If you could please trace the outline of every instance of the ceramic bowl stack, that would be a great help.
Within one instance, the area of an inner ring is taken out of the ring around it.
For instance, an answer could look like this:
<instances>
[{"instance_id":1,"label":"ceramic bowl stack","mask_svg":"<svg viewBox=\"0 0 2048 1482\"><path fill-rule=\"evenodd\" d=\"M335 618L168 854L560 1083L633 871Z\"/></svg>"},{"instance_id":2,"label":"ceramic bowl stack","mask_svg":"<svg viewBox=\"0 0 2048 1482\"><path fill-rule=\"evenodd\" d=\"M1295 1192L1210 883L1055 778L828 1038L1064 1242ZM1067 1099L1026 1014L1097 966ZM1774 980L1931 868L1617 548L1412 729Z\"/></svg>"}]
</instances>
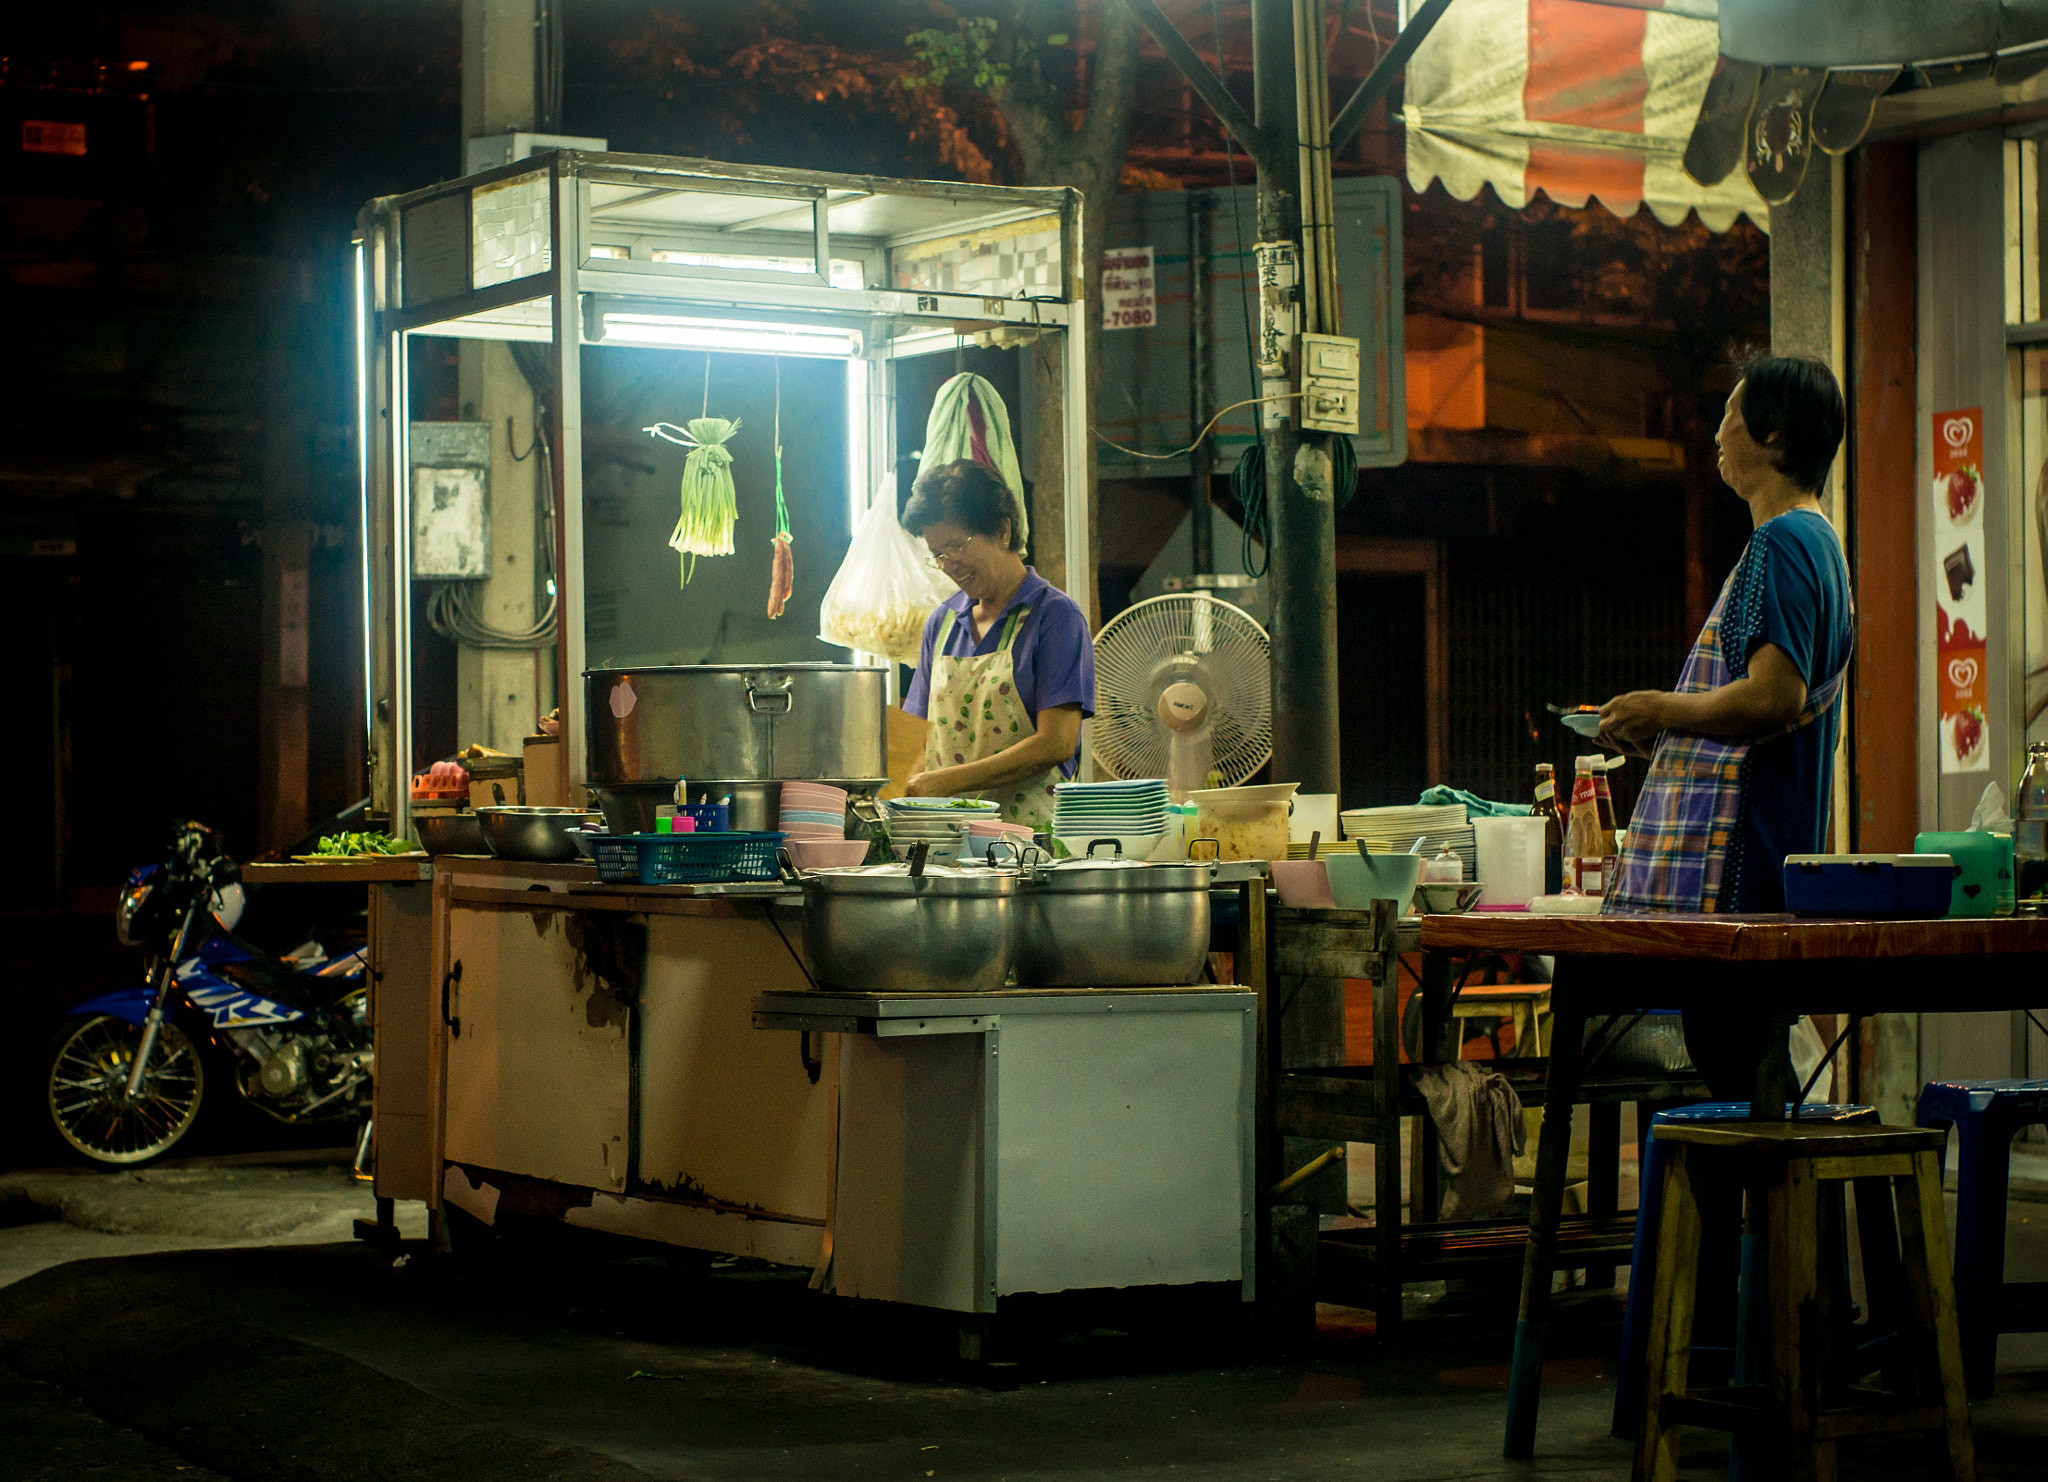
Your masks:
<instances>
[{"instance_id":1,"label":"ceramic bowl stack","mask_svg":"<svg viewBox=\"0 0 2048 1482\"><path fill-rule=\"evenodd\" d=\"M1019 848L1029 847L1033 841L1033 830L1027 826L1004 821L996 817L983 818L977 817L969 821L966 842L966 853L976 859L985 859L990 846L999 840L1008 839ZM998 861L1006 857L998 855Z\"/></svg>"},{"instance_id":2,"label":"ceramic bowl stack","mask_svg":"<svg viewBox=\"0 0 2048 1482\"><path fill-rule=\"evenodd\" d=\"M995 821L1000 810L996 803L973 799L934 798L902 798L887 800L887 820L893 849L899 859L906 858L912 845L921 841L929 844L928 864L954 864L964 851L968 830L973 823Z\"/></svg>"},{"instance_id":3,"label":"ceramic bowl stack","mask_svg":"<svg viewBox=\"0 0 2048 1482\"><path fill-rule=\"evenodd\" d=\"M1373 853L1408 853L1418 839L1424 840L1421 853L1425 859L1435 856L1446 842L1463 863L1466 881L1476 880L1476 841L1464 804L1418 805L1349 810L1339 815L1346 841L1363 840Z\"/></svg>"},{"instance_id":4,"label":"ceramic bowl stack","mask_svg":"<svg viewBox=\"0 0 2048 1482\"><path fill-rule=\"evenodd\" d=\"M1168 793L1163 779L1064 784L1055 787L1056 808L1053 832L1056 840L1070 855L1085 855L1097 840L1114 839L1118 853L1128 858L1145 859L1159 848L1168 831Z\"/></svg>"},{"instance_id":5,"label":"ceramic bowl stack","mask_svg":"<svg viewBox=\"0 0 2048 1482\"><path fill-rule=\"evenodd\" d=\"M786 781L781 784L779 819L779 828L789 839L843 839L845 835L845 814L848 796L845 790L816 782Z\"/></svg>"}]
</instances>

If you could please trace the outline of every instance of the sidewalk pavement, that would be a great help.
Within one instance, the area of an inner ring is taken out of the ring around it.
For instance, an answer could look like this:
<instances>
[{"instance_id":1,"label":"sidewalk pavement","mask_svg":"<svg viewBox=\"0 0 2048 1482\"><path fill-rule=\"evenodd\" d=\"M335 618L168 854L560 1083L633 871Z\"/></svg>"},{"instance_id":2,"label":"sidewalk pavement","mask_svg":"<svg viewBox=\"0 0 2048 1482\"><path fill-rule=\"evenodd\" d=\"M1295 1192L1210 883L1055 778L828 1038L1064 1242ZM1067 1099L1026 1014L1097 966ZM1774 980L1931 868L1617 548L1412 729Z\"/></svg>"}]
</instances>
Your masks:
<instances>
[{"instance_id":1,"label":"sidewalk pavement","mask_svg":"<svg viewBox=\"0 0 2048 1482\"><path fill-rule=\"evenodd\" d=\"M1529 1479L1622 1482L1631 1448L1606 1435L1620 1304L1609 1295L1579 1301L1555 1329L1535 1465L1498 1457L1508 1346L1507 1291L1477 1299L1466 1315L1414 1323L1399 1345L1380 1346L1365 1314L1328 1309L1313 1347L1283 1361L1253 1358L1214 1318L1153 1333L1090 1306L1051 1314L1019 1352L1021 1387L1007 1392L975 1386L947 1360L951 1330L939 1315L845 1303L807 1291L803 1275L730 1262L711 1267L545 1230L535 1239L444 1258L343 1243L195 1250L55 1265L0 1289L0 1424L8 1477L241 1478L366 1482L371 1478L746 1479L932 1478L1097 1479ZM1999 1393L1975 1412L1983 1482L2035 1480L2048 1447L2048 1335L2007 1338ZM1931 1447L1895 1440L1844 1454L1844 1476L1886 1482L1937 1475ZM2037 1205L2014 1205L2013 1277L2048 1278L2048 1232ZM1723 1439L1688 1432L1687 1482L1723 1474ZM137 1175L115 1203L147 1203L167 1186ZM302 1203L294 1240L327 1215ZM255 1173L225 1181L245 1194L262 1186ZM73 1186L58 1186L75 1209L92 1203ZM312 1189L281 1177L291 1201Z\"/></svg>"}]
</instances>

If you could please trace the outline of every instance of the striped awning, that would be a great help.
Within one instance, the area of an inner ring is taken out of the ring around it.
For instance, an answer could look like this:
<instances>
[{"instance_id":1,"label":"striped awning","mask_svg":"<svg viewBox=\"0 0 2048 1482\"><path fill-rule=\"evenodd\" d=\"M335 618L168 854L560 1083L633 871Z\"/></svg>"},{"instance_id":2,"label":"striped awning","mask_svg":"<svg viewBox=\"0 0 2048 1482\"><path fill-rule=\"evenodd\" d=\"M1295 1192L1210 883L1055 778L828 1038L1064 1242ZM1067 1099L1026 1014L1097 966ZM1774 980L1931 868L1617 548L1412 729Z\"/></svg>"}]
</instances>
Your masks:
<instances>
[{"instance_id":1,"label":"striped awning","mask_svg":"<svg viewBox=\"0 0 2048 1482\"><path fill-rule=\"evenodd\" d=\"M1666 225L1676 225L1694 210L1711 230L1724 231L1742 214L1768 231L1768 209L1739 168L1713 187L1700 185L1685 175L1681 160L1718 58L1718 27L1695 3L1665 5L1662 0L1454 0L1407 65L1405 118L1409 184L1419 193L1438 179L1455 198L1469 200L1486 184L1510 207L1520 208L1539 190L1560 206L1581 207L1594 198L1617 216L1630 217L1644 204Z\"/></svg>"}]
</instances>

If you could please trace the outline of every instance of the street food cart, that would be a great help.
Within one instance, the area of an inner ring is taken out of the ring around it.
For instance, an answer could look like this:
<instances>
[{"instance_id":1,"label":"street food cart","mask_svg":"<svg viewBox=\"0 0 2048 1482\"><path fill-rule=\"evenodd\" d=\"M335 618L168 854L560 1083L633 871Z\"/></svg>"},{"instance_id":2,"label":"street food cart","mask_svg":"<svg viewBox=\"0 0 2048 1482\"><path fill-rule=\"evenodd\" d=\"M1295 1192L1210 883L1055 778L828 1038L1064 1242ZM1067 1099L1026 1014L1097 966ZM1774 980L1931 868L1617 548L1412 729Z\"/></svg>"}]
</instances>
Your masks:
<instances>
[{"instance_id":1,"label":"street food cart","mask_svg":"<svg viewBox=\"0 0 2048 1482\"><path fill-rule=\"evenodd\" d=\"M1252 1296L1254 995L1227 984L1178 982L964 994L821 991L803 955L803 893L780 884L653 886L602 882L592 864L441 855L433 863L431 930L372 945L379 1052L376 1157L378 1199L425 1199L436 1227L521 1216L813 1269L822 1289L986 1315L1013 1292L1226 1283ZM804 497L839 501L850 527L895 468L899 421L921 426L926 407L898 404L898 372L915 356L954 353L966 338L1030 349L1031 425L1060 427L1061 466L1034 469L1041 529L1055 510L1067 572L1091 570L1086 500L1047 497L1085 487L1085 374L1077 192L897 181L646 156L561 151L369 205L357 233L366 668L373 806L406 835L418 705L412 623L420 459L429 342L478 339L524 345L546 391L563 771L572 799L589 790L623 833L680 779L715 779L757 826L773 827L776 788L797 777L872 789L886 772L881 717L897 676L874 661L813 663L808 615L797 610L740 664L678 664L707 634L677 631L673 651L606 648L593 619L676 599L672 556L659 585L639 580L601 460L619 453L585 436L588 401L623 354L687 417L717 410L718 379L750 356L775 360L777 458L795 423L834 428L845 449L841 473L813 472ZM780 398L797 362L843 366L843 390L785 410ZM829 570L844 552L809 544L799 558ZM677 628L717 627L713 612Z\"/></svg>"}]
</instances>

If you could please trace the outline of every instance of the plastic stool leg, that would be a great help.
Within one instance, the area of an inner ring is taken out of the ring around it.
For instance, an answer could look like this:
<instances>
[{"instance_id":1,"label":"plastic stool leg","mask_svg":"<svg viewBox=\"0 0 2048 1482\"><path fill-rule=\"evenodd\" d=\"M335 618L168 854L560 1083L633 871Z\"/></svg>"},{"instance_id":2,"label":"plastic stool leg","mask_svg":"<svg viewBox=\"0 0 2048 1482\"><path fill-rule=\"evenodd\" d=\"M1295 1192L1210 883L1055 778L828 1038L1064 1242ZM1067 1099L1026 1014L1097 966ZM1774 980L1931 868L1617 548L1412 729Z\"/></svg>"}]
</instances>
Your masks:
<instances>
[{"instance_id":1,"label":"plastic stool leg","mask_svg":"<svg viewBox=\"0 0 2048 1482\"><path fill-rule=\"evenodd\" d=\"M1970 1117L1959 1123L1957 1229L1954 1286L1965 1378L1970 1396L1983 1397L1994 1388L2004 1275L2007 1187L2010 1163L2010 1143L2017 1129L1994 1112Z\"/></svg>"},{"instance_id":2,"label":"plastic stool leg","mask_svg":"<svg viewBox=\"0 0 2048 1482\"><path fill-rule=\"evenodd\" d=\"M1670 1146L1652 1136L1643 1144L1636 1227L1630 1265L1630 1287L1625 1309L1610 1434L1621 1439L1633 1438L1640 1420L1643 1392L1643 1371L1649 1338L1648 1312L1660 1269L1656 1259Z\"/></svg>"}]
</instances>

